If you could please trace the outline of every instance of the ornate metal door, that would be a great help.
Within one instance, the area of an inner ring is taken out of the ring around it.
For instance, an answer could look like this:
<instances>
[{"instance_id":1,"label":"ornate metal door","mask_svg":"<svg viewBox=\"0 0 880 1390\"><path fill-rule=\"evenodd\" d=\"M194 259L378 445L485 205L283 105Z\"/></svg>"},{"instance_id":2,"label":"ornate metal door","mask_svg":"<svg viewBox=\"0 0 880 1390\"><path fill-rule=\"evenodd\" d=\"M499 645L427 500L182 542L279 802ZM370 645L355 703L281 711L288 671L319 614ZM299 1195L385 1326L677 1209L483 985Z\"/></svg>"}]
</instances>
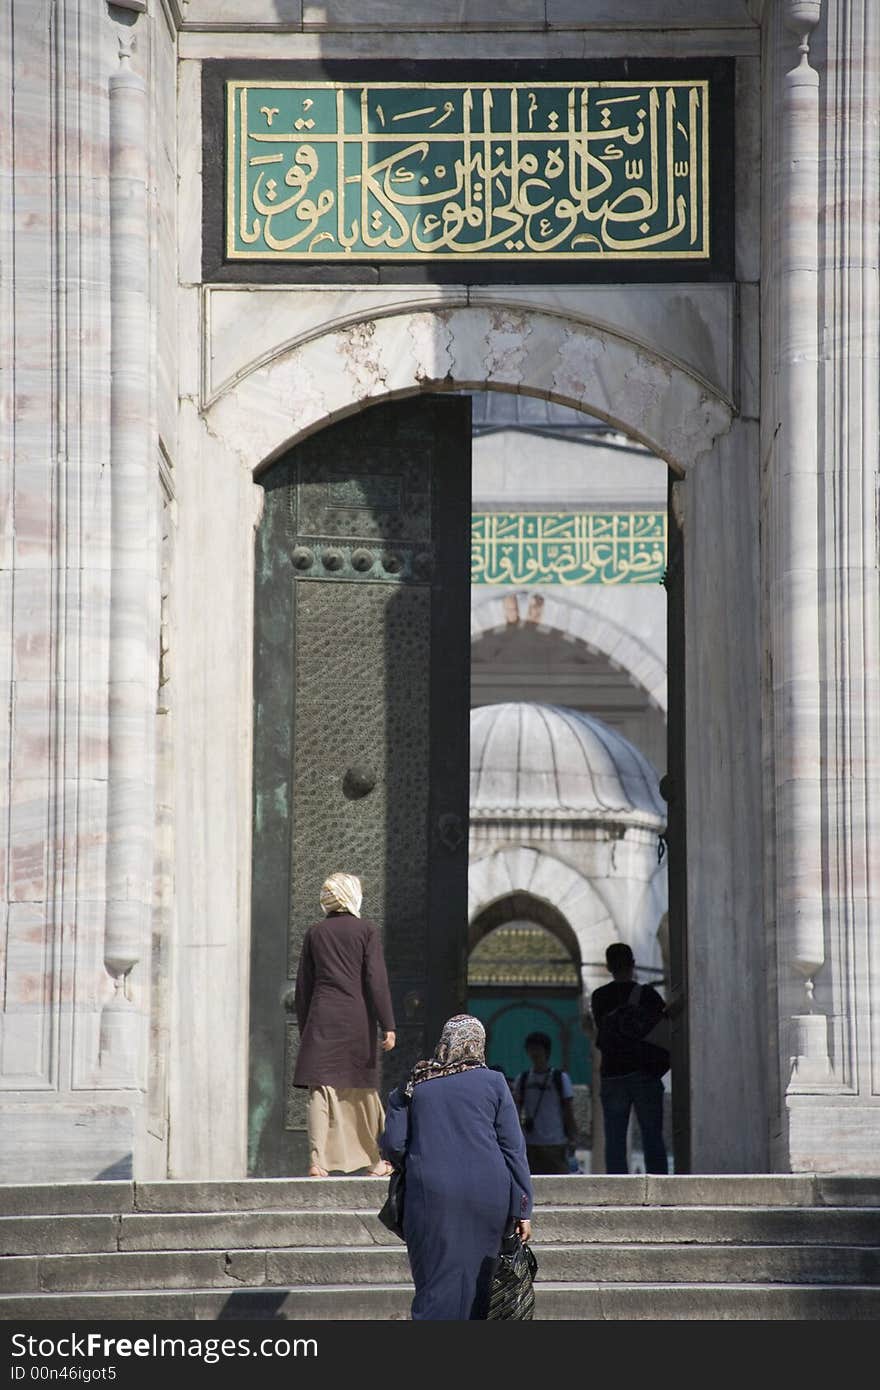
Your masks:
<instances>
[{"instance_id":1,"label":"ornate metal door","mask_svg":"<svg viewBox=\"0 0 880 1390\"><path fill-rule=\"evenodd\" d=\"M423 396L370 408L323 431L291 450L264 474L265 506L256 546L254 712L254 848L253 852L249 1172L260 1176L304 1172L306 1093L291 1086L298 1038L292 1007L293 987L303 933L321 915L317 899L325 875L339 869L359 874L364 884L364 915L375 919L383 931L398 1027L398 1048L385 1059L383 1090L391 1087L432 1042L444 1017L464 1006L466 993L469 664L470 399L461 397Z\"/></svg>"}]
</instances>

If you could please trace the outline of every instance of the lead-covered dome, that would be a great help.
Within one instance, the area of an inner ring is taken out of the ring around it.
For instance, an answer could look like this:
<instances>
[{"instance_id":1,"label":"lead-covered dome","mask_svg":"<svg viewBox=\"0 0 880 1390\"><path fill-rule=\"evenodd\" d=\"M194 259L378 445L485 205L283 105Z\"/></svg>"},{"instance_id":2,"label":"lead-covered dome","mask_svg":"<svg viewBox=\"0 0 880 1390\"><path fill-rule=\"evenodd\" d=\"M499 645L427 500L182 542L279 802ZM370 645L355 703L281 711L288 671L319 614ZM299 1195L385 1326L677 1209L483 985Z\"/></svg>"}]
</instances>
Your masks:
<instances>
[{"instance_id":1,"label":"lead-covered dome","mask_svg":"<svg viewBox=\"0 0 880 1390\"><path fill-rule=\"evenodd\" d=\"M536 703L516 702L487 705L471 710L470 779L470 812L472 819L568 819L573 817L658 828L666 823L666 809L658 787L658 775L646 758L626 738L595 718L569 708Z\"/></svg>"}]
</instances>

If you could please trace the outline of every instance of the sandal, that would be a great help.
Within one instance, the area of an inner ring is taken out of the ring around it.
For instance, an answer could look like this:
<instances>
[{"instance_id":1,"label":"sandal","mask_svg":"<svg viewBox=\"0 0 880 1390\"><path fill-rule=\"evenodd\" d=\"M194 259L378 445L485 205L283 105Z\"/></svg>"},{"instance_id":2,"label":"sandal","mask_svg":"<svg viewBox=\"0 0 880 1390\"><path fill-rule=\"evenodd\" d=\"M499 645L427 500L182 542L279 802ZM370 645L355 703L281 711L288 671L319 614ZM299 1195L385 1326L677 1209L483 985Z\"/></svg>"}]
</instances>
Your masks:
<instances>
[{"instance_id":1,"label":"sandal","mask_svg":"<svg viewBox=\"0 0 880 1390\"><path fill-rule=\"evenodd\" d=\"M311 1165L308 1174L309 1177L324 1178L330 1177L328 1171L316 1165Z\"/></svg>"},{"instance_id":2,"label":"sandal","mask_svg":"<svg viewBox=\"0 0 880 1390\"><path fill-rule=\"evenodd\" d=\"M371 1168L367 1170L367 1176L386 1177L390 1175L393 1170L393 1165L385 1160L380 1160L380 1166L375 1168Z\"/></svg>"}]
</instances>

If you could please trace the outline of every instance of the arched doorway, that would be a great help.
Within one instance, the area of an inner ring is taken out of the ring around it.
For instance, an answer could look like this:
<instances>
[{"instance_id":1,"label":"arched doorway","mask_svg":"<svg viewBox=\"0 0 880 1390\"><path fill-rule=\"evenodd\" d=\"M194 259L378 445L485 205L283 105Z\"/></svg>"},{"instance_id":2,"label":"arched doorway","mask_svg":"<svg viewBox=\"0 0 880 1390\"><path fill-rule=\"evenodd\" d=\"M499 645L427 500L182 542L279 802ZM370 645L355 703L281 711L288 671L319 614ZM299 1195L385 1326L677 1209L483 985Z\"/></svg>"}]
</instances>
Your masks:
<instances>
[{"instance_id":1,"label":"arched doorway","mask_svg":"<svg viewBox=\"0 0 880 1390\"><path fill-rule=\"evenodd\" d=\"M298 1039L292 1008L299 944L314 914L321 878L341 863L364 880L368 908L383 923L390 974L395 984L400 1050L384 1069L388 1086L429 1050L444 1018L464 1006L462 917L456 926L456 901L463 902L467 811L465 800L468 576L461 571L468 503L468 399L426 396L398 403L383 403L298 445L263 475L266 505L257 540L254 822L250 1166L259 1175L295 1170L303 1163L303 1095L292 1085ZM626 819L656 818L656 807L629 805L628 776L647 789L652 779L623 739L589 720L556 712L551 717L576 748L589 728L602 767L586 768L591 787L605 779ZM565 1038L582 1011L577 995L559 1003ZM583 1046L580 1060L584 1087L591 1069ZM589 815L604 820L602 793ZM550 709L535 716L546 727Z\"/></svg>"},{"instance_id":2,"label":"arched doorway","mask_svg":"<svg viewBox=\"0 0 880 1390\"><path fill-rule=\"evenodd\" d=\"M260 363L222 390L206 413L206 424L242 459L261 452L263 459L276 457L292 438L302 438L326 422L362 408L366 400L435 389L460 390L475 386L541 393L615 421L674 464L678 474L687 474L702 454L708 456L730 422L730 411L720 397L690 372L657 357L611 331L518 307L500 336L496 312L474 307L391 314L359 324L342 325L317 339L301 340L277 357ZM751 447L749 430L722 444L718 460L730 459ZM702 664L688 687L688 701L700 705L709 694ZM324 382L320 367L329 352L342 354L343 370ZM738 901L749 881L756 892L760 877L737 875L732 889ZM688 897L698 899L710 888L697 873L688 884ZM512 319L520 346L512 359L503 353L500 340L510 341ZM717 821L700 820L700 835L715 840L722 833ZM707 592L700 592L690 607L695 616L706 606ZM730 761L721 752L722 738L713 775ZM743 901L743 921L759 919ZM246 435L239 430L244 413L250 417ZM737 823L729 832L742 838L746 830ZM545 334L540 352L534 353L540 334ZM717 1022L702 1020L711 1033ZM713 482L699 495L709 498ZM748 1144L755 1138L754 1127L748 1132ZM711 892L718 892L717 871ZM758 956L756 940L748 949ZM751 1164L738 1159L740 1169Z\"/></svg>"},{"instance_id":3,"label":"arched doorway","mask_svg":"<svg viewBox=\"0 0 880 1390\"><path fill-rule=\"evenodd\" d=\"M551 1064L568 1072L574 1086L581 1145L589 1145L592 1127L590 1111L591 1047L584 1030L580 950L574 931L558 909L528 893L519 892L500 899L483 910L469 926L468 1011L482 1019L487 1032L487 1062L502 1069L510 1080L530 1065L523 1044L530 1032L541 1031L551 1039Z\"/></svg>"}]
</instances>

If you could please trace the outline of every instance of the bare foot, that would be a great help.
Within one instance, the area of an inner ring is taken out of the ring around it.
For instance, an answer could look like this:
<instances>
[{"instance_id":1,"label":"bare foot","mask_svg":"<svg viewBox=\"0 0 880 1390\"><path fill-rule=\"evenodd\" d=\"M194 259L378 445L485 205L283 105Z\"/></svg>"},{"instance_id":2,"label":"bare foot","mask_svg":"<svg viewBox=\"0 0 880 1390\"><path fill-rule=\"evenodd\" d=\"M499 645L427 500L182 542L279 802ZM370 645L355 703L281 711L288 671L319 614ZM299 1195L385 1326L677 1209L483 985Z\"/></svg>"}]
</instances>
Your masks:
<instances>
[{"instance_id":1,"label":"bare foot","mask_svg":"<svg viewBox=\"0 0 880 1390\"><path fill-rule=\"evenodd\" d=\"M380 1160L378 1165L372 1168L368 1169L367 1176L385 1177L389 1176L393 1170L393 1165L384 1160Z\"/></svg>"},{"instance_id":2,"label":"bare foot","mask_svg":"<svg viewBox=\"0 0 880 1390\"><path fill-rule=\"evenodd\" d=\"M316 1165L311 1165L307 1176L325 1178L329 1176L328 1171Z\"/></svg>"}]
</instances>

